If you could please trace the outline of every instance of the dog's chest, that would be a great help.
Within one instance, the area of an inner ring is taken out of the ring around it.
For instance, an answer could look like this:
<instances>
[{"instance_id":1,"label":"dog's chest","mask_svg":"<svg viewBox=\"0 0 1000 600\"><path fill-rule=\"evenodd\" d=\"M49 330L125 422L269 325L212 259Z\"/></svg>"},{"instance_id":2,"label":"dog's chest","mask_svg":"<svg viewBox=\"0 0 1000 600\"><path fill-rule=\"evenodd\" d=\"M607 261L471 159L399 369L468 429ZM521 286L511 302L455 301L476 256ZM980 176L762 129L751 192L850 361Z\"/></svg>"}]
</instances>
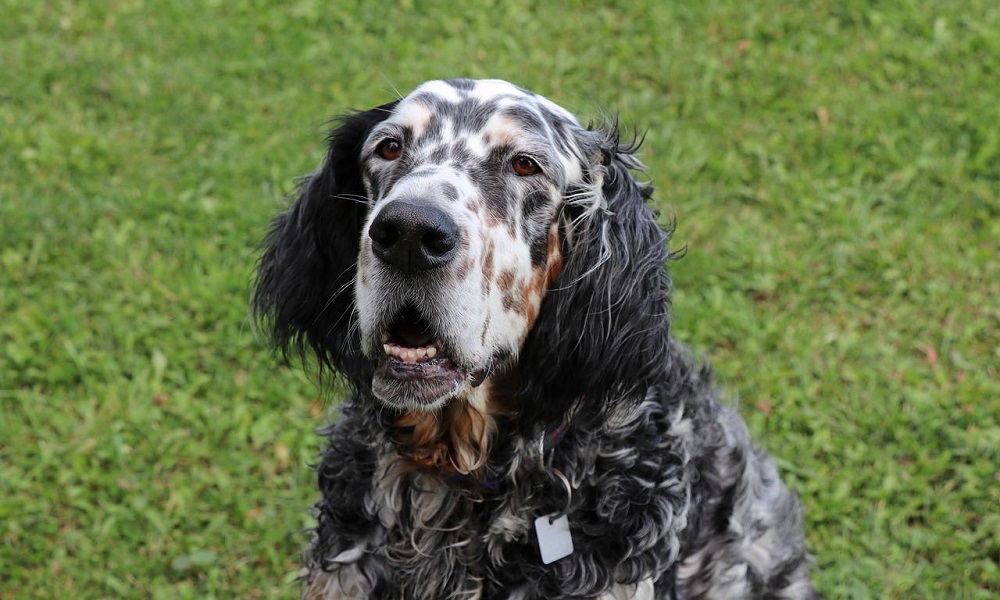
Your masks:
<instances>
[{"instance_id":1,"label":"dog's chest","mask_svg":"<svg viewBox=\"0 0 1000 600\"><path fill-rule=\"evenodd\" d=\"M389 443L379 447L374 466L368 478L354 482L368 487L363 500L367 525L340 539L351 543L337 549L363 547L362 560L341 570L339 580L349 581L353 573L364 580L363 572L376 566L398 598L516 598L592 597L594 593L625 592L616 582L642 582L669 568L677 558L680 534L686 526L690 495L686 473L687 453L658 436L651 448L639 447L647 434L613 421L603 427L629 428L619 435L600 437L586 435L583 426L566 437L542 468L538 459L505 462L507 476L482 482L414 472ZM543 563L535 529L537 517L566 513L574 552L550 564ZM634 583L625 597L646 598L652 590ZM508 451L507 456L521 457L532 445L527 442ZM345 523L341 508L331 505L331 523ZM550 475L557 470L567 481Z\"/></svg>"}]
</instances>

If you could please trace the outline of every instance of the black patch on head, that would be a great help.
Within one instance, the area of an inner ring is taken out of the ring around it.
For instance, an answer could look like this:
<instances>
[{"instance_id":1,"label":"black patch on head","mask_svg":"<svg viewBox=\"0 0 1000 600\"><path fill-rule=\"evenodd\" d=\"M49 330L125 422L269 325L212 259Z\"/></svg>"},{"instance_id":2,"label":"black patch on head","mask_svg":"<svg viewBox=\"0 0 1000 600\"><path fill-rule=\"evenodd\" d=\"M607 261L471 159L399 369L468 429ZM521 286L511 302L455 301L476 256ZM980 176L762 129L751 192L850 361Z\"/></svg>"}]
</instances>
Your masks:
<instances>
[{"instance_id":1,"label":"black patch on head","mask_svg":"<svg viewBox=\"0 0 1000 600\"><path fill-rule=\"evenodd\" d=\"M414 143L414 131L411 125L405 125L401 127L401 141L404 147L404 148Z\"/></svg>"},{"instance_id":2,"label":"black patch on head","mask_svg":"<svg viewBox=\"0 0 1000 600\"><path fill-rule=\"evenodd\" d=\"M489 119L496 114L499 106L495 99L482 100L467 98L456 104L451 105L453 109L452 116L455 129L457 134L480 134L484 129Z\"/></svg>"},{"instance_id":3,"label":"black patch on head","mask_svg":"<svg viewBox=\"0 0 1000 600\"><path fill-rule=\"evenodd\" d=\"M532 226L539 231L525 232L526 240L528 240L532 267L538 268L543 267L548 258L549 242L548 232L544 223L536 223ZM529 225L522 228L528 229Z\"/></svg>"},{"instance_id":4,"label":"black patch on head","mask_svg":"<svg viewBox=\"0 0 1000 600\"><path fill-rule=\"evenodd\" d=\"M426 91L422 91L414 94L407 99L408 102L412 101L422 104L430 111L435 114L440 114L441 107L449 103L446 99L432 92Z\"/></svg>"},{"instance_id":5,"label":"black patch on head","mask_svg":"<svg viewBox=\"0 0 1000 600\"><path fill-rule=\"evenodd\" d=\"M418 179L431 178L439 175L437 167L432 167L421 169L418 171L414 171L406 174L407 179Z\"/></svg>"},{"instance_id":6,"label":"black patch on head","mask_svg":"<svg viewBox=\"0 0 1000 600\"><path fill-rule=\"evenodd\" d=\"M484 177L478 186L485 210L486 217L492 224L501 223L508 224L509 213L505 212L506 203L504 193L499 183L492 183L497 178L491 177Z\"/></svg>"},{"instance_id":7,"label":"black patch on head","mask_svg":"<svg viewBox=\"0 0 1000 600\"><path fill-rule=\"evenodd\" d=\"M381 187L379 180L375 173L370 167L370 165L366 165L363 170L364 174L364 179L368 182L371 189L371 198L376 199L380 197Z\"/></svg>"},{"instance_id":8,"label":"black patch on head","mask_svg":"<svg viewBox=\"0 0 1000 600\"><path fill-rule=\"evenodd\" d=\"M548 134L547 140L559 154L579 158L578 151L573 144L576 134L580 129L578 124L562 115L557 114L541 106L540 113L545 125L540 130Z\"/></svg>"},{"instance_id":9,"label":"black patch on head","mask_svg":"<svg viewBox=\"0 0 1000 600\"><path fill-rule=\"evenodd\" d=\"M427 162L437 165L440 165L445 163L451 153L450 148L447 144L442 143L433 148L427 156Z\"/></svg>"},{"instance_id":10,"label":"black patch on head","mask_svg":"<svg viewBox=\"0 0 1000 600\"><path fill-rule=\"evenodd\" d=\"M456 78L452 79L445 80L445 84L446 83L457 90L464 91L471 91L476 85L474 81L469 79L463 78Z\"/></svg>"},{"instance_id":11,"label":"black patch on head","mask_svg":"<svg viewBox=\"0 0 1000 600\"><path fill-rule=\"evenodd\" d=\"M442 120L435 115L432 114L428 121L425 129L420 137L421 143L433 143L441 140L443 136L442 128L443 128Z\"/></svg>"},{"instance_id":12,"label":"black patch on head","mask_svg":"<svg viewBox=\"0 0 1000 600\"><path fill-rule=\"evenodd\" d=\"M532 190L525 194L521 208L521 214L520 227L523 238L529 245L531 262L534 267L539 267L545 264L548 256L548 232L550 223L553 218L551 214L552 203L547 189L542 190Z\"/></svg>"},{"instance_id":13,"label":"black patch on head","mask_svg":"<svg viewBox=\"0 0 1000 600\"><path fill-rule=\"evenodd\" d=\"M451 147L451 163L457 170L465 170L469 168L469 166L475 162L474 156L464 141L458 141Z\"/></svg>"},{"instance_id":14,"label":"black patch on head","mask_svg":"<svg viewBox=\"0 0 1000 600\"><path fill-rule=\"evenodd\" d=\"M514 227L513 193L510 189L510 183L505 173L506 161L506 153L501 149L494 149L485 160L478 161L469 171L471 177L480 190L485 207L490 216L505 223L513 234Z\"/></svg>"},{"instance_id":15,"label":"black patch on head","mask_svg":"<svg viewBox=\"0 0 1000 600\"><path fill-rule=\"evenodd\" d=\"M512 107L507 107L503 109L502 114L521 124L526 129L537 132L541 134L545 133L545 124L543 120L539 118L535 111L523 106L516 106Z\"/></svg>"},{"instance_id":16,"label":"black patch on head","mask_svg":"<svg viewBox=\"0 0 1000 600\"><path fill-rule=\"evenodd\" d=\"M548 254L548 235L537 235L529 238L530 242L529 246L530 250L531 263L533 267L538 268L542 267L546 262Z\"/></svg>"},{"instance_id":17,"label":"black patch on head","mask_svg":"<svg viewBox=\"0 0 1000 600\"><path fill-rule=\"evenodd\" d=\"M548 193L548 189L536 189L527 192L524 196L521 208L522 224L528 224L537 223L545 219L546 213L551 201ZM530 230L525 230L526 236L531 234Z\"/></svg>"},{"instance_id":18,"label":"black patch on head","mask_svg":"<svg viewBox=\"0 0 1000 600\"><path fill-rule=\"evenodd\" d=\"M441 196L450 201L456 201L459 196L458 190L453 184L445 182L446 183L441 184L439 192L440 192Z\"/></svg>"}]
</instances>

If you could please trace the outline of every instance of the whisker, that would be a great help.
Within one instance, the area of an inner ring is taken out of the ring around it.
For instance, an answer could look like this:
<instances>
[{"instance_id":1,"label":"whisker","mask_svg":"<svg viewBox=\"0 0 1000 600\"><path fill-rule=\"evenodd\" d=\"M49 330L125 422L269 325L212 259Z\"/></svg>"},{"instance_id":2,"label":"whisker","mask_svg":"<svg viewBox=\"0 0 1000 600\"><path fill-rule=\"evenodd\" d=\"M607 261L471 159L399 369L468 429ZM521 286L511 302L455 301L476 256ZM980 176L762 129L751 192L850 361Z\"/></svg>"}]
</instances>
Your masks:
<instances>
[{"instance_id":1,"label":"whisker","mask_svg":"<svg viewBox=\"0 0 1000 600\"><path fill-rule=\"evenodd\" d=\"M391 92L395 94L397 100L402 100L404 97L400 92L396 86L391 82L387 76L383 72L382 77L383 79L389 87Z\"/></svg>"},{"instance_id":2,"label":"whisker","mask_svg":"<svg viewBox=\"0 0 1000 600\"><path fill-rule=\"evenodd\" d=\"M356 279L356 275L351 278L343 285L332 293L324 305L314 318L311 324L315 325L338 296L350 287L354 286ZM355 268L357 264L356 260L349 268Z\"/></svg>"}]
</instances>

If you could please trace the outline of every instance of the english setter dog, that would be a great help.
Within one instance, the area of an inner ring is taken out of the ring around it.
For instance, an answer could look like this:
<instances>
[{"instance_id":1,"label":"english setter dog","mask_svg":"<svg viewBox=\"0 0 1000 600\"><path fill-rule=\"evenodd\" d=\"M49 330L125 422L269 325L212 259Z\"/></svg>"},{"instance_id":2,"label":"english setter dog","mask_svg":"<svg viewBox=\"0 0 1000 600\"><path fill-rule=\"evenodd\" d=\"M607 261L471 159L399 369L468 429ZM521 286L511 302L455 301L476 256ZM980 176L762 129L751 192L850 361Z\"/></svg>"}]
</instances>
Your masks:
<instances>
[{"instance_id":1,"label":"english setter dog","mask_svg":"<svg viewBox=\"0 0 1000 600\"><path fill-rule=\"evenodd\" d=\"M304 180L291 207L274 220L259 264L253 312L282 352L316 356L322 369L342 374L353 391L338 420L324 432L329 441L317 469L321 498L314 507L318 523L305 557L303 599L508 599L817 598L809 579L799 502L784 486L770 458L752 446L745 426L734 410L720 405L708 370L669 335L668 237L647 205L652 190L633 179L636 145L622 142L615 126L589 130L554 102L503 81L457 79L424 83L403 99L343 118L331 134L323 166Z\"/></svg>"}]
</instances>

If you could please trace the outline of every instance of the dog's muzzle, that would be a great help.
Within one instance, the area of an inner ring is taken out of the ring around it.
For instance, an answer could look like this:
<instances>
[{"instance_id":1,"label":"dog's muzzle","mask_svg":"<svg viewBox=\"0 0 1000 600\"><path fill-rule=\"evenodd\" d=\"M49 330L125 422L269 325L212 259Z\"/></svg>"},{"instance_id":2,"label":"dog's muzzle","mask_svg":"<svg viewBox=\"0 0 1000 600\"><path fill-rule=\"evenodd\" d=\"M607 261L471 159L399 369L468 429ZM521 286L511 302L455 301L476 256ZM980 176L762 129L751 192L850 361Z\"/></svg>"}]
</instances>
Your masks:
<instances>
[{"instance_id":1,"label":"dog's muzzle","mask_svg":"<svg viewBox=\"0 0 1000 600\"><path fill-rule=\"evenodd\" d=\"M382 336L383 355L379 358L373 381L373 390L380 399L390 404L431 407L459 392L466 384L469 375L453 362L446 347L425 314L415 304L409 303L391 320ZM371 239L372 252L385 269L406 281L432 270L446 267L456 256L460 233L458 225L444 210L429 202L418 199L403 198L387 203L370 225L368 234Z\"/></svg>"}]
</instances>

